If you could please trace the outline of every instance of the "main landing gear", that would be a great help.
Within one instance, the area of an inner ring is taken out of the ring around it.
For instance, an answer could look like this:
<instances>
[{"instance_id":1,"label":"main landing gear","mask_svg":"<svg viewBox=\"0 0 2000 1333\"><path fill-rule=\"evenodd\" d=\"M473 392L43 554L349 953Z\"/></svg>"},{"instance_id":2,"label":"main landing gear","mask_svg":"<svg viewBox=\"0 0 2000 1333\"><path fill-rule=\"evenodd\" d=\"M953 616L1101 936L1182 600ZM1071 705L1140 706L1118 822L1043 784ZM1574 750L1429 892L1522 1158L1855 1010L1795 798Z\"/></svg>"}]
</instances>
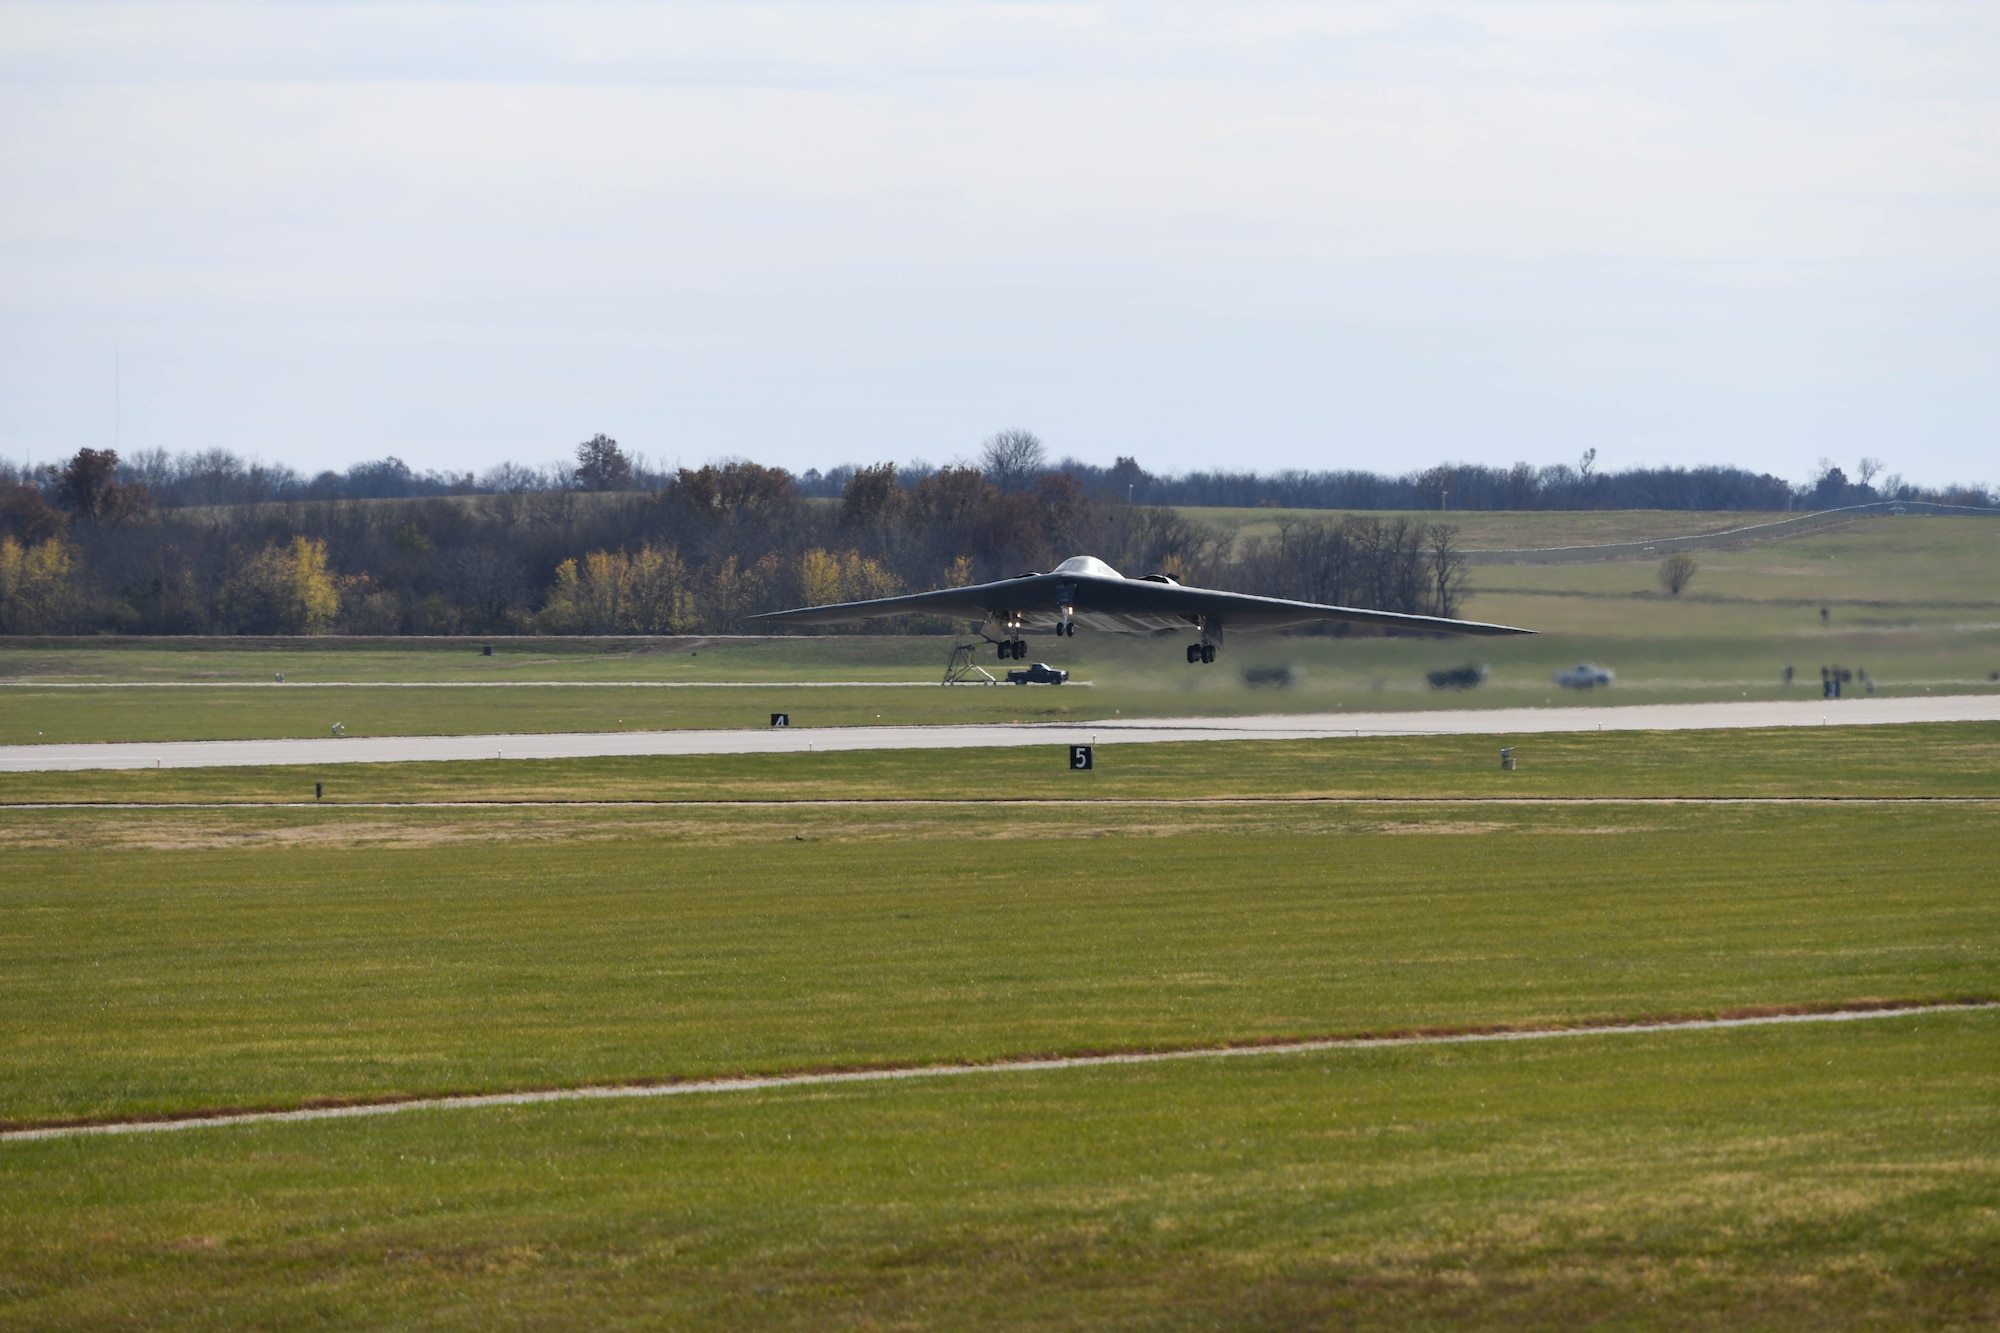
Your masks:
<instances>
[{"instance_id":1,"label":"main landing gear","mask_svg":"<svg viewBox=\"0 0 2000 1333\"><path fill-rule=\"evenodd\" d=\"M1197 643L1188 645L1186 659L1189 664L1203 663L1212 665L1216 659L1216 645L1209 643Z\"/></svg>"}]
</instances>

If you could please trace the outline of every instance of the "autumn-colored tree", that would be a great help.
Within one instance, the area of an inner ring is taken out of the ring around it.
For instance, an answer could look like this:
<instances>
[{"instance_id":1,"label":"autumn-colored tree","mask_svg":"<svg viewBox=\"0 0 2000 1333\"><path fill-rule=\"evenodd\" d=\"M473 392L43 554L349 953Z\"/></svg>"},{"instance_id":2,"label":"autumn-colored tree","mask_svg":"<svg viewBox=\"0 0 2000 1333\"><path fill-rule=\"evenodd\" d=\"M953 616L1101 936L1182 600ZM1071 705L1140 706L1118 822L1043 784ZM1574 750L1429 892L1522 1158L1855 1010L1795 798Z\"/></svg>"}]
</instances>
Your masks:
<instances>
[{"instance_id":1,"label":"autumn-colored tree","mask_svg":"<svg viewBox=\"0 0 2000 1333\"><path fill-rule=\"evenodd\" d=\"M646 545L635 556L623 552L597 551L587 554L581 563L574 559L562 561L536 622L545 632L599 634L664 634L684 632L694 626L696 607L687 583L686 567L676 550Z\"/></svg>"},{"instance_id":2,"label":"autumn-colored tree","mask_svg":"<svg viewBox=\"0 0 2000 1333\"><path fill-rule=\"evenodd\" d=\"M694 627L696 613L695 599L688 585L687 568L679 553L671 547L657 548L646 545L630 561L630 589L627 600L624 628L640 634L680 634Z\"/></svg>"},{"instance_id":3,"label":"autumn-colored tree","mask_svg":"<svg viewBox=\"0 0 2000 1333\"><path fill-rule=\"evenodd\" d=\"M72 580L72 553L66 544L56 537L25 547L10 534L0 536L0 633L58 633L67 629L77 601Z\"/></svg>"},{"instance_id":4,"label":"autumn-colored tree","mask_svg":"<svg viewBox=\"0 0 2000 1333\"><path fill-rule=\"evenodd\" d=\"M268 545L241 563L222 591L226 614L239 632L316 635L330 630L341 608L338 583L328 568L325 542L299 536L285 546Z\"/></svg>"},{"instance_id":5,"label":"autumn-colored tree","mask_svg":"<svg viewBox=\"0 0 2000 1333\"><path fill-rule=\"evenodd\" d=\"M585 594L578 562L573 558L564 560L557 566L554 579L544 599L543 607L537 618L537 628L546 633L569 634L583 632Z\"/></svg>"},{"instance_id":6,"label":"autumn-colored tree","mask_svg":"<svg viewBox=\"0 0 2000 1333\"><path fill-rule=\"evenodd\" d=\"M752 463L739 461L719 465L706 465L698 470L680 469L666 492L671 499L694 510L722 517L732 517L782 508L797 497L790 473L780 468L768 468Z\"/></svg>"},{"instance_id":7,"label":"autumn-colored tree","mask_svg":"<svg viewBox=\"0 0 2000 1333\"><path fill-rule=\"evenodd\" d=\"M17 484L0 484L0 534L10 535L26 547L63 535L67 525L65 517L60 511L49 506L35 487Z\"/></svg>"},{"instance_id":8,"label":"autumn-colored tree","mask_svg":"<svg viewBox=\"0 0 2000 1333\"><path fill-rule=\"evenodd\" d=\"M48 470L57 507L77 518L88 521L112 522L145 516L151 510L151 495L144 486L136 483L121 483L116 480L119 460L116 451L84 448L62 466L51 466Z\"/></svg>"},{"instance_id":9,"label":"autumn-colored tree","mask_svg":"<svg viewBox=\"0 0 2000 1333\"><path fill-rule=\"evenodd\" d=\"M804 604L813 605L866 600L896 595L901 589L900 581L878 562L852 551L832 553L817 548L805 552L800 559L798 573L799 594Z\"/></svg>"},{"instance_id":10,"label":"autumn-colored tree","mask_svg":"<svg viewBox=\"0 0 2000 1333\"><path fill-rule=\"evenodd\" d=\"M839 523L843 530L879 540L886 529L898 521L908 506L908 496L899 483L895 464L884 464L858 469L843 491Z\"/></svg>"}]
</instances>

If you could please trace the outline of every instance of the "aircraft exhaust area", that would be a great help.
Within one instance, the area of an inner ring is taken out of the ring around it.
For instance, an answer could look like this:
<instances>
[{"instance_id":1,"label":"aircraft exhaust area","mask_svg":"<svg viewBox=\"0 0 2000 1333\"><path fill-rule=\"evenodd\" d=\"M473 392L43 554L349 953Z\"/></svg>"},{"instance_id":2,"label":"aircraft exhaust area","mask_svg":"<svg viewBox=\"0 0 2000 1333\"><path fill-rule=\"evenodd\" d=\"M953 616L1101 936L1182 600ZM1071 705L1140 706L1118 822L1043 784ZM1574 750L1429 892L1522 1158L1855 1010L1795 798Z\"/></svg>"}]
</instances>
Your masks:
<instances>
[{"instance_id":1,"label":"aircraft exhaust area","mask_svg":"<svg viewBox=\"0 0 2000 1333\"><path fill-rule=\"evenodd\" d=\"M2000 694L1802 701L1752 701L1558 708L1516 708L1199 718L1113 719L1035 723L816 728L806 727L449 736L364 736L181 742L130 742L0 746L0 772L271 766L728 754L758 754L897 749L957 749L1083 743L1103 744L1232 740L1291 740L1394 735L1519 735L1598 731L1653 731L2000 721Z\"/></svg>"},{"instance_id":2,"label":"aircraft exhaust area","mask_svg":"<svg viewBox=\"0 0 2000 1333\"><path fill-rule=\"evenodd\" d=\"M173 1115L18 1125L0 1130L0 1142L169 1131L252 1124L353 1118L422 1110L472 1109L578 1100L600 1100L761 1091L806 1086L887 1081L986 1073L1028 1073L1237 1056L1302 1054L1331 1051L1641 1034L1917 1016L1995 1008L1995 1001L1981 996L1941 1001L1863 1001L1823 1006L1772 1006L1704 1015L1659 1015L1573 1024L1463 1026L1311 1038L1208 1043L1177 1048L1100 1052L1063 1056L1028 1056L951 1064L803 1071L796 1073L533 1089L508 1092L361 1099L282 1110L216 1108Z\"/></svg>"}]
</instances>

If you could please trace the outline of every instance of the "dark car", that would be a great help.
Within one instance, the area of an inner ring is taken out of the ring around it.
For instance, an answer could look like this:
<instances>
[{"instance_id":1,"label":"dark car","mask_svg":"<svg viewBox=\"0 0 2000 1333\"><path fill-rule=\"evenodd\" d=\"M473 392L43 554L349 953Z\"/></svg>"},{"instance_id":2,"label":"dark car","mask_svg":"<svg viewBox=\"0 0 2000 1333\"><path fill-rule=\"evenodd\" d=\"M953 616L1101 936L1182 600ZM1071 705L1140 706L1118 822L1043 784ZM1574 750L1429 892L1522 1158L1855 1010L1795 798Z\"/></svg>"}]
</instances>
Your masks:
<instances>
[{"instance_id":1,"label":"dark car","mask_svg":"<svg viewBox=\"0 0 2000 1333\"><path fill-rule=\"evenodd\" d=\"M1006 678L1008 682L1019 685L1026 685L1032 683L1063 684L1069 674L1065 671L1036 661L1023 669L1008 670Z\"/></svg>"}]
</instances>

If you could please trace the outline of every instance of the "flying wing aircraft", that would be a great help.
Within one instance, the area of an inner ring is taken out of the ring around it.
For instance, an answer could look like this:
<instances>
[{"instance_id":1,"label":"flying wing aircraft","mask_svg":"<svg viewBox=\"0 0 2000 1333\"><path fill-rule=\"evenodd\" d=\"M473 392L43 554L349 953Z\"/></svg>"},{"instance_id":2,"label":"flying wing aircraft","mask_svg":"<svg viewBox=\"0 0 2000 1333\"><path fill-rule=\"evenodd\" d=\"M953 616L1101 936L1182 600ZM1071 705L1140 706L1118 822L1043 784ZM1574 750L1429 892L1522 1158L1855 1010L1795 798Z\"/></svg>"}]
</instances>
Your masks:
<instances>
[{"instance_id":1,"label":"flying wing aircraft","mask_svg":"<svg viewBox=\"0 0 2000 1333\"><path fill-rule=\"evenodd\" d=\"M1024 632L1073 636L1078 625L1104 632L1155 637L1176 634L1198 634L1187 650L1187 662L1213 662L1226 632L1251 633L1336 621L1466 635L1521 635L1535 632L1504 625L1343 607L1189 587L1162 573L1130 579L1095 557L1076 556L1062 562L1055 570L969 586L908 595L771 612L750 619L800 625L838 624L907 613L923 613L973 621L980 636L995 644L1000 658L1025 658Z\"/></svg>"}]
</instances>

